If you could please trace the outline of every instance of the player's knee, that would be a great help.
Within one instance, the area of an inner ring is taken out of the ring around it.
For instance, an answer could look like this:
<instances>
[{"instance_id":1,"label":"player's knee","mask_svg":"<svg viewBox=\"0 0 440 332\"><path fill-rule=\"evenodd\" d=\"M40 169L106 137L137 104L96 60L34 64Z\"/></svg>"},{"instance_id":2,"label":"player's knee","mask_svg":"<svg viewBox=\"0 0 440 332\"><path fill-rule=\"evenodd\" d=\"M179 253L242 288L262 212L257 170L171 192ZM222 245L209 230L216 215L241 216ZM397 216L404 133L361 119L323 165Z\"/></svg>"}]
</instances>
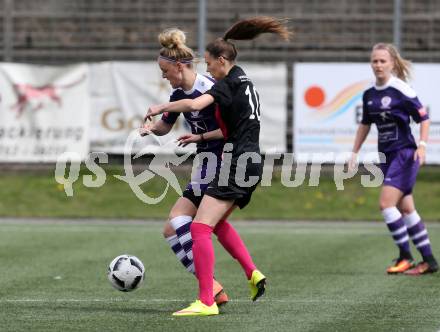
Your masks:
<instances>
[{"instance_id":1,"label":"player's knee","mask_svg":"<svg viewBox=\"0 0 440 332\"><path fill-rule=\"evenodd\" d=\"M379 201L379 207L381 211L387 208L393 207L394 205L390 202L388 200L384 199L381 198Z\"/></svg>"},{"instance_id":2,"label":"player's knee","mask_svg":"<svg viewBox=\"0 0 440 332\"><path fill-rule=\"evenodd\" d=\"M416 210L411 207L399 207L399 210L403 216L408 215L414 212Z\"/></svg>"},{"instance_id":3,"label":"player's knee","mask_svg":"<svg viewBox=\"0 0 440 332\"><path fill-rule=\"evenodd\" d=\"M176 234L175 230L172 227L168 221L167 221L163 229L163 234L164 238L167 238Z\"/></svg>"},{"instance_id":4,"label":"player's knee","mask_svg":"<svg viewBox=\"0 0 440 332\"><path fill-rule=\"evenodd\" d=\"M168 220L169 221L170 221L183 214L178 211L173 211L173 210L169 213Z\"/></svg>"}]
</instances>

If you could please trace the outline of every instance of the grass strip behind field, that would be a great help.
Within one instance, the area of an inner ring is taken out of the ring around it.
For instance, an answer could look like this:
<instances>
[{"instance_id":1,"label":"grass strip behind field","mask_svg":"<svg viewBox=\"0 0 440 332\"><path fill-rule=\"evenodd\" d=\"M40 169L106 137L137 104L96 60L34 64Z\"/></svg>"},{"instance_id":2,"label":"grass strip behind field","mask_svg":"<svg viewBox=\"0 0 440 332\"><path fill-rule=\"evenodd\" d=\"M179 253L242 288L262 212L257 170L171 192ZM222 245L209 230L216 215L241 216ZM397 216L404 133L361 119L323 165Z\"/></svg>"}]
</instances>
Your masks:
<instances>
[{"instance_id":1,"label":"grass strip behind field","mask_svg":"<svg viewBox=\"0 0 440 332\"><path fill-rule=\"evenodd\" d=\"M73 217L163 219L167 217L169 211L178 197L177 193L170 187L164 200L154 205L145 204L137 198L127 183L118 180L112 175L121 175L125 173L119 166L106 169L107 174L105 184L98 188L87 188L82 182L82 176L90 173L83 170L79 179L73 186L73 197L67 197L62 186L56 182L53 173L40 174L14 173L0 174L0 216L23 217ZM271 187L258 187L254 194L250 205L243 210L234 212L234 218L241 219L338 220L382 220L378 208L379 188L366 188L361 185L360 176L344 181L344 190L338 190L331 176L322 174L318 186L309 186L307 177L301 186L293 188L285 187L281 182L279 175L274 176ZM440 174L437 170L421 169L414 194L418 211L425 220L439 221ZM157 176L141 186L144 193L152 197L158 197L164 192L166 182ZM180 175L181 188L184 189L188 180L188 174Z\"/></svg>"}]
</instances>

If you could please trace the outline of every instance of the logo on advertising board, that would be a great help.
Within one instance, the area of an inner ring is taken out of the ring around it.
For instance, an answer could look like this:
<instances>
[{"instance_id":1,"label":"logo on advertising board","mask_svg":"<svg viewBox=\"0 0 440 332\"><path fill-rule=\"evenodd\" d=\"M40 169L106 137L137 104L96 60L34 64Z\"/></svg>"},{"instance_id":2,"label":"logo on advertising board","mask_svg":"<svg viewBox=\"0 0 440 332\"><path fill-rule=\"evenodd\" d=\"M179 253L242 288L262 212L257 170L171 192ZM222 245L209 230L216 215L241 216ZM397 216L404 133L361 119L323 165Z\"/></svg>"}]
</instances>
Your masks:
<instances>
[{"instance_id":1,"label":"logo on advertising board","mask_svg":"<svg viewBox=\"0 0 440 332\"><path fill-rule=\"evenodd\" d=\"M80 78L69 83L57 85L52 83L41 86L36 86L24 83L15 83L12 85L15 93L17 96L17 102L10 108L15 112L17 112L17 118L21 117L25 110L28 109L32 112L40 110L48 103L55 103L60 108L62 105L61 90L67 90L81 83L86 77L84 73Z\"/></svg>"},{"instance_id":2,"label":"logo on advertising board","mask_svg":"<svg viewBox=\"0 0 440 332\"><path fill-rule=\"evenodd\" d=\"M356 82L345 87L335 94L335 95L330 101L326 101L327 97L326 92L323 88L317 85L308 86L304 93L304 100L306 105L310 108L312 116L316 118L320 122L325 122L333 120L354 107L357 103L361 101L363 92L368 86L370 81L366 80Z\"/></svg>"}]
</instances>

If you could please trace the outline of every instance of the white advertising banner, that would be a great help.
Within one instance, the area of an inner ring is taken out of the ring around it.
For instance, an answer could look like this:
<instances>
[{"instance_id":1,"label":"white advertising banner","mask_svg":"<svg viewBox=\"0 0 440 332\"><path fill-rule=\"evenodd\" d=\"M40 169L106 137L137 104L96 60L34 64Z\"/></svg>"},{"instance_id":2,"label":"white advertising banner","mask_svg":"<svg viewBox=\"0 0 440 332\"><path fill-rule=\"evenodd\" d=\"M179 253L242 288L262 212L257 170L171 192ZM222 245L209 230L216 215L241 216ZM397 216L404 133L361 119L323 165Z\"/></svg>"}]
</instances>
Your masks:
<instances>
[{"instance_id":1,"label":"white advertising banner","mask_svg":"<svg viewBox=\"0 0 440 332\"><path fill-rule=\"evenodd\" d=\"M91 150L112 153L123 153L127 138L130 132L140 127L148 106L168 101L171 92L171 88L168 81L162 78L161 72L156 62L110 62L90 65L91 79L91 100L93 109L91 127ZM262 151L285 151L286 123L286 97L287 91L286 80L287 72L284 64L241 64L255 84L261 100L261 143ZM165 153L173 151L180 152L195 150L195 144L184 149L178 148L175 142L176 138L190 129L181 115L169 134L161 137L145 137L136 139L132 148L133 152L141 151L151 153ZM199 64L197 70L204 75L205 64Z\"/></svg>"},{"instance_id":2,"label":"white advertising banner","mask_svg":"<svg viewBox=\"0 0 440 332\"><path fill-rule=\"evenodd\" d=\"M6 63L0 63L0 162L54 162L63 152L74 152L83 160L89 151L89 136L90 110L88 78L88 65L78 65L55 67Z\"/></svg>"},{"instance_id":3,"label":"white advertising banner","mask_svg":"<svg viewBox=\"0 0 440 332\"><path fill-rule=\"evenodd\" d=\"M155 62L107 62L103 63L90 64L91 80L91 100L93 112L91 122L91 150L96 151L119 154L124 153L124 148L128 137L131 132L140 128L149 105L161 103L168 101L171 89L167 81L162 79L160 70ZM169 149L174 150L177 145L173 143L180 131L181 122L177 122L172 133L158 138L152 137L137 138L130 149L133 153L142 150L149 153L165 152Z\"/></svg>"},{"instance_id":4,"label":"white advertising banner","mask_svg":"<svg viewBox=\"0 0 440 332\"><path fill-rule=\"evenodd\" d=\"M336 157L352 150L355 134L362 115L362 94L374 81L374 76L368 63L363 64L341 63L303 63L294 65L294 114L293 118L294 138L294 152L298 162L309 162L313 161L330 162L335 160L325 160L332 154ZM427 162L433 164L440 164L440 101L437 90L440 85L440 65L432 64L415 64L413 68L413 78L410 84L416 91L420 100L429 110L431 121L430 137L427 152ZM377 132L374 125L361 150L360 157L361 161L368 152L377 152ZM417 140L419 134L419 128L418 124L412 124L412 131ZM336 159L337 162L343 162L343 159Z\"/></svg>"}]
</instances>

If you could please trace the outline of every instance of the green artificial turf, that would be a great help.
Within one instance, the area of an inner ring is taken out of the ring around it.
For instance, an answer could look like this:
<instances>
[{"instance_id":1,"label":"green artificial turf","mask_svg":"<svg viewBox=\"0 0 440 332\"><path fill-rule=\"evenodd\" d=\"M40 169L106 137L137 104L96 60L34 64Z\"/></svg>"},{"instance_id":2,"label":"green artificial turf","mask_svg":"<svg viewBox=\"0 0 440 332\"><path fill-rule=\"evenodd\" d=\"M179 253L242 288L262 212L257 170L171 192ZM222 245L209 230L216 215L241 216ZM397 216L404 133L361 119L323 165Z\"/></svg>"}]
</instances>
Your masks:
<instances>
[{"instance_id":1,"label":"green artificial turf","mask_svg":"<svg viewBox=\"0 0 440 332\"><path fill-rule=\"evenodd\" d=\"M306 223L234 222L253 256L256 264L268 278L266 295L253 304L248 298L247 282L239 265L216 243L216 277L224 286L231 300L221 311L220 316L200 318L173 318L171 313L184 307L196 298L197 288L195 278L180 265L161 236L162 223L107 222L98 224L87 220L67 223L29 221L24 223L6 222L0 223L0 259L2 266L0 277L0 318L2 331L264 331L434 331L440 330L440 291L438 274L416 277L385 275L385 269L397 252L385 226L374 223ZM116 255L127 253L138 256L146 266L146 280L139 290L129 293L122 293L112 288L106 278L107 265ZM428 224L435 255L439 257L440 229L438 224Z\"/></svg>"}]
</instances>

